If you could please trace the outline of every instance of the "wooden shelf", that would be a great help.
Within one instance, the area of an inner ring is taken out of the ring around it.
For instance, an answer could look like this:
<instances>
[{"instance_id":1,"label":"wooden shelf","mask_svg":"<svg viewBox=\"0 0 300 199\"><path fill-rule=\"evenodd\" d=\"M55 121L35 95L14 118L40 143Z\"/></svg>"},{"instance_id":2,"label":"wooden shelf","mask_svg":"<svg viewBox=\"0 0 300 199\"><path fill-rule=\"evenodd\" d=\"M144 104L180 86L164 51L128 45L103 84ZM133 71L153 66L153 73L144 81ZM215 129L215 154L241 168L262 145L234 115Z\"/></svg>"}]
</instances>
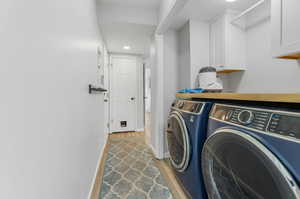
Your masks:
<instances>
[{"instance_id":1,"label":"wooden shelf","mask_svg":"<svg viewBox=\"0 0 300 199\"><path fill-rule=\"evenodd\" d=\"M217 71L217 74L227 74L237 72L241 72L245 70L235 70L231 69L231 70L228 69L226 70L227 69L223 70Z\"/></svg>"},{"instance_id":2,"label":"wooden shelf","mask_svg":"<svg viewBox=\"0 0 300 199\"><path fill-rule=\"evenodd\" d=\"M232 100L253 101L273 102L292 103L299 103L300 105L300 93L274 93L270 94L256 93L205 93L185 94L181 94L179 93L175 95L177 98L192 99L190 98L201 99L211 99Z\"/></svg>"},{"instance_id":3,"label":"wooden shelf","mask_svg":"<svg viewBox=\"0 0 300 199\"><path fill-rule=\"evenodd\" d=\"M278 57L278 58L285 59L291 59L300 60L300 53L295 53L297 54L293 54L285 56Z\"/></svg>"}]
</instances>

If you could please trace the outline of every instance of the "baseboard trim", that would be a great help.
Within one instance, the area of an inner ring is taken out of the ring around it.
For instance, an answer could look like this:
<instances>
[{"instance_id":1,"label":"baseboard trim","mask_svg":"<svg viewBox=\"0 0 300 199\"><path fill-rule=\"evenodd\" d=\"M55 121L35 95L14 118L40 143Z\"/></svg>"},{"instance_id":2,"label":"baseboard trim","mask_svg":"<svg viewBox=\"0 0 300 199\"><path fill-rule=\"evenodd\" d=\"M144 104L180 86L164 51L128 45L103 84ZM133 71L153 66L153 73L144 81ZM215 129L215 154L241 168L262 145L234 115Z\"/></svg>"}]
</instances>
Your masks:
<instances>
[{"instance_id":1,"label":"baseboard trim","mask_svg":"<svg viewBox=\"0 0 300 199\"><path fill-rule=\"evenodd\" d=\"M88 199L98 199L99 197L103 174L104 172L104 166L107 155L108 149L108 145L109 145L108 141L108 137L107 136L105 144L102 149L100 153L100 154L97 165L95 173L93 179L88 197Z\"/></svg>"},{"instance_id":2,"label":"baseboard trim","mask_svg":"<svg viewBox=\"0 0 300 199\"><path fill-rule=\"evenodd\" d=\"M164 160L166 158L170 158L170 153L169 152L165 152L164 155Z\"/></svg>"},{"instance_id":3,"label":"baseboard trim","mask_svg":"<svg viewBox=\"0 0 300 199\"><path fill-rule=\"evenodd\" d=\"M169 186L170 190L171 191L174 198L175 199L187 199L191 198L187 196L178 180L177 180L172 168L171 167L169 164L167 159L163 160L157 160L155 161L156 165L159 169L164 178Z\"/></svg>"},{"instance_id":4,"label":"baseboard trim","mask_svg":"<svg viewBox=\"0 0 300 199\"><path fill-rule=\"evenodd\" d=\"M145 142L149 147L151 144L151 140L149 139L151 139L145 132Z\"/></svg>"},{"instance_id":5,"label":"baseboard trim","mask_svg":"<svg viewBox=\"0 0 300 199\"><path fill-rule=\"evenodd\" d=\"M148 144L148 145L152 151L153 155L154 153L155 158L157 158L157 153L153 146L150 144Z\"/></svg>"},{"instance_id":6,"label":"baseboard trim","mask_svg":"<svg viewBox=\"0 0 300 199\"><path fill-rule=\"evenodd\" d=\"M146 129L142 128L139 128L141 129L137 129L134 131L138 132L142 132Z\"/></svg>"}]
</instances>

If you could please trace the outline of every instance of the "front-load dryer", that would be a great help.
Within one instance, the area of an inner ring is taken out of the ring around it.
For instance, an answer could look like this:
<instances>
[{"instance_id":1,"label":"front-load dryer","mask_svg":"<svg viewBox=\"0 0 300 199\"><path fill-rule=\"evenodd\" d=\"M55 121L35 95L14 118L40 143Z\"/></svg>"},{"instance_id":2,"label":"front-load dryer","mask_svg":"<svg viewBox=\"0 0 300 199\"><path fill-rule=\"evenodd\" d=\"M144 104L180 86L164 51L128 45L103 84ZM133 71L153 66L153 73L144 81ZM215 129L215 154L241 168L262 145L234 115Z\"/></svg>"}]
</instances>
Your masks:
<instances>
[{"instance_id":1,"label":"front-load dryer","mask_svg":"<svg viewBox=\"0 0 300 199\"><path fill-rule=\"evenodd\" d=\"M207 199L201 171L201 153L203 145L208 134L206 134L208 117L212 104L208 102L191 101L183 100L178 100L173 103L168 121L167 137L167 141L170 157L170 161L176 177L188 196L193 199Z\"/></svg>"},{"instance_id":2,"label":"front-load dryer","mask_svg":"<svg viewBox=\"0 0 300 199\"><path fill-rule=\"evenodd\" d=\"M300 183L300 113L294 110L281 109L269 107L260 107L238 106L222 104L215 104L212 109L208 124L208 137L203 148L202 155L202 166L206 188L209 199L300 199L299 187Z\"/></svg>"}]
</instances>

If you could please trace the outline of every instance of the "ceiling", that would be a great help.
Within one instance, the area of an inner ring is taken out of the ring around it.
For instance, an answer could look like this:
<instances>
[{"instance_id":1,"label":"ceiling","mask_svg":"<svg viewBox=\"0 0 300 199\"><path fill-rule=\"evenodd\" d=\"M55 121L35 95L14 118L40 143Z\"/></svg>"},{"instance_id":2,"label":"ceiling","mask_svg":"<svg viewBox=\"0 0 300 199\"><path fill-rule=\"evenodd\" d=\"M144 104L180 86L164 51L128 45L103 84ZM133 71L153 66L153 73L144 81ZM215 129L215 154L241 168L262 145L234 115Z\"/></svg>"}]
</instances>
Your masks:
<instances>
[{"instance_id":1,"label":"ceiling","mask_svg":"<svg viewBox=\"0 0 300 199\"><path fill-rule=\"evenodd\" d=\"M139 24L121 23L108 23L106 24L101 24L102 31L106 41L107 47L110 52L119 53L148 55L150 47L151 37L157 26L143 25ZM131 48L129 51L122 48L125 46L130 46Z\"/></svg>"},{"instance_id":2,"label":"ceiling","mask_svg":"<svg viewBox=\"0 0 300 199\"><path fill-rule=\"evenodd\" d=\"M158 15L159 7L161 0L99 0L98 13L99 20L102 33L107 46L108 51L112 53L116 53L137 54L147 56L149 53L151 36L154 34L156 27L158 19ZM130 50L123 49L124 46L130 46Z\"/></svg>"},{"instance_id":3,"label":"ceiling","mask_svg":"<svg viewBox=\"0 0 300 199\"><path fill-rule=\"evenodd\" d=\"M161 0L100 0L101 3L107 3L120 5L131 6L145 7L152 8L158 8L160 4Z\"/></svg>"},{"instance_id":4,"label":"ceiling","mask_svg":"<svg viewBox=\"0 0 300 199\"><path fill-rule=\"evenodd\" d=\"M174 28L178 28L182 26L188 19L202 20L207 21L211 19L219 14L223 12L227 9L236 10L242 11L248 8L258 2L260 0L237 0L234 2L227 2L224 0L189 0L182 11L180 13L175 21L177 21L171 26Z\"/></svg>"},{"instance_id":5,"label":"ceiling","mask_svg":"<svg viewBox=\"0 0 300 199\"><path fill-rule=\"evenodd\" d=\"M153 34L156 28L159 7L162 0L99 0L99 19L104 39L105 39L109 52L139 54L147 56L149 52L151 35ZM237 0L234 2L229 3L224 0L188 0L184 8L180 12L170 27L177 29L183 25L190 19L207 21L226 10L227 9L231 9L243 11L260 0ZM122 48L126 45L130 46L131 50L125 50Z\"/></svg>"}]
</instances>

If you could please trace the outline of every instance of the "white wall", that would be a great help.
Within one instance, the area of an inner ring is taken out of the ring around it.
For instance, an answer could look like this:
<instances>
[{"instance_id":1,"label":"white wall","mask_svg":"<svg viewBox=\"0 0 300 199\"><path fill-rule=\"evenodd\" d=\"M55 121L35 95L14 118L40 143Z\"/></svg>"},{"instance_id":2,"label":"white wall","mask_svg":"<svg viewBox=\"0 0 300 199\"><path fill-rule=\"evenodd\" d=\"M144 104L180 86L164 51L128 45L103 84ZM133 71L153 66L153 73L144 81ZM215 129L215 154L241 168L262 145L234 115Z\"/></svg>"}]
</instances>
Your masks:
<instances>
[{"instance_id":1,"label":"white wall","mask_svg":"<svg viewBox=\"0 0 300 199\"><path fill-rule=\"evenodd\" d=\"M150 147L152 147L154 153L157 158L163 158L163 142L164 122L165 124L164 115L164 103L162 103L164 100L164 60L164 37L161 35L156 35L153 37L152 44L150 53L151 65L151 122L150 126L151 132L151 136Z\"/></svg>"},{"instance_id":2,"label":"white wall","mask_svg":"<svg viewBox=\"0 0 300 199\"><path fill-rule=\"evenodd\" d=\"M267 16L264 12L269 12L270 7L263 7L252 14L248 19L251 23L251 28L248 29L246 34L247 42L247 51L246 53L247 69L244 73L234 74L234 73L230 75L230 90L236 92L252 92L265 93L263 92L274 93L300 92L300 77L299 79L300 71L300 66L299 61L293 60L287 60L273 59L271 55L271 26L270 19L264 17ZM265 20L259 20L257 16L261 16L259 18Z\"/></svg>"},{"instance_id":3,"label":"white wall","mask_svg":"<svg viewBox=\"0 0 300 199\"><path fill-rule=\"evenodd\" d=\"M178 66L179 68L178 59L179 50L178 47L178 35L177 31L173 30L169 30L163 35L156 35L153 39L152 46L150 51L151 79L151 123L150 146L152 147L157 158L164 158L166 151L167 153L165 138L165 130L167 127L167 121L170 109L172 103L175 99L176 90L178 89Z\"/></svg>"},{"instance_id":4,"label":"white wall","mask_svg":"<svg viewBox=\"0 0 300 199\"><path fill-rule=\"evenodd\" d=\"M138 88L137 105L137 130L142 131L144 131L144 119L145 115L144 110L144 88L143 71L143 60L141 57L137 57L138 66L137 69L137 82Z\"/></svg>"},{"instance_id":5,"label":"white wall","mask_svg":"<svg viewBox=\"0 0 300 199\"><path fill-rule=\"evenodd\" d=\"M178 32L179 48L179 76L178 80L179 84L178 86L180 89L187 88L194 88L198 72L200 68L204 67L209 65L209 24L205 22L195 20L191 20L185 24Z\"/></svg>"},{"instance_id":6,"label":"white wall","mask_svg":"<svg viewBox=\"0 0 300 199\"><path fill-rule=\"evenodd\" d=\"M87 91L88 84L96 82L97 58L97 46L100 40L96 16L95 0L80 0L72 2L64 0L38 1L34 0L23 1L3 0L0 3L0 44L0 88L1 92L0 103L0 117L1 121L0 132L0 155L2 159L0 166L0 198L15 199L21 198L32 199L80 199L87 198L91 186L100 152L107 137L103 132L103 95L89 95Z\"/></svg>"},{"instance_id":7,"label":"white wall","mask_svg":"<svg viewBox=\"0 0 300 199\"><path fill-rule=\"evenodd\" d=\"M167 122L170 110L171 104L174 102L175 98L176 91L178 90L179 84L180 74L178 73L179 63L178 56L179 54L178 35L177 31L173 30L168 30L164 35L164 67L163 65L164 72L163 76L164 86L163 84L164 90L163 102L164 108L163 106L164 118L163 116L164 124L164 131L160 133L163 135L164 145L164 155L166 156L168 152L166 141L165 132L167 128Z\"/></svg>"},{"instance_id":8,"label":"white wall","mask_svg":"<svg viewBox=\"0 0 300 199\"><path fill-rule=\"evenodd\" d=\"M179 41L178 45L179 50L178 48L179 56L178 54L179 63L178 76L179 74L178 81L178 87L179 89L188 88L190 87L191 78L191 74L190 63L191 65L190 58L190 32L189 23L186 23L178 32L178 39Z\"/></svg>"},{"instance_id":9,"label":"white wall","mask_svg":"<svg viewBox=\"0 0 300 199\"><path fill-rule=\"evenodd\" d=\"M197 75L199 71L200 68L204 67L209 66L209 41L210 35L209 37L210 30L209 23L195 20L191 20L189 21L190 31L190 63L191 69L190 73L191 80L190 85L193 89L197 84L196 83Z\"/></svg>"},{"instance_id":10,"label":"white wall","mask_svg":"<svg viewBox=\"0 0 300 199\"><path fill-rule=\"evenodd\" d=\"M164 72L163 76L164 98L164 121L167 121L170 109L172 103L175 99L175 95L179 85L179 81L178 80L180 75L178 72L178 66L179 68L178 60L179 62L178 56L179 52L178 45L178 35L177 31L173 30L168 30L164 35L164 67L163 65ZM165 128L167 127L165 122Z\"/></svg>"}]
</instances>

